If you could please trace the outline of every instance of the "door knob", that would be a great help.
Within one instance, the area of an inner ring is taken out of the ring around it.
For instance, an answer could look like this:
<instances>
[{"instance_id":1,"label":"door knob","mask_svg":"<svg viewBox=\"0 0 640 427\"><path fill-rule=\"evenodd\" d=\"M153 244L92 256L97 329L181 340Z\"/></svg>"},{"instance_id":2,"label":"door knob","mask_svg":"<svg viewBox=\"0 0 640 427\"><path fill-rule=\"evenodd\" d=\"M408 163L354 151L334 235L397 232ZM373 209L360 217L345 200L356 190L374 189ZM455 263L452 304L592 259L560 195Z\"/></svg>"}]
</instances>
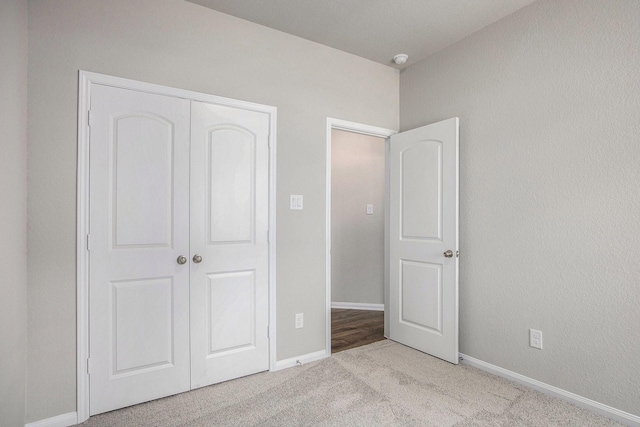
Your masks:
<instances>
[{"instance_id":1,"label":"door knob","mask_svg":"<svg viewBox=\"0 0 640 427\"><path fill-rule=\"evenodd\" d=\"M181 265L185 264L187 262L187 258L184 256L182 255L177 258L177 263Z\"/></svg>"},{"instance_id":2,"label":"door knob","mask_svg":"<svg viewBox=\"0 0 640 427\"><path fill-rule=\"evenodd\" d=\"M452 258L453 257L453 253L452 250L448 250L444 252L444 257L448 258Z\"/></svg>"},{"instance_id":3,"label":"door knob","mask_svg":"<svg viewBox=\"0 0 640 427\"><path fill-rule=\"evenodd\" d=\"M195 256L194 254L193 261L195 263L200 263L202 261L202 257L200 255L196 254Z\"/></svg>"}]
</instances>

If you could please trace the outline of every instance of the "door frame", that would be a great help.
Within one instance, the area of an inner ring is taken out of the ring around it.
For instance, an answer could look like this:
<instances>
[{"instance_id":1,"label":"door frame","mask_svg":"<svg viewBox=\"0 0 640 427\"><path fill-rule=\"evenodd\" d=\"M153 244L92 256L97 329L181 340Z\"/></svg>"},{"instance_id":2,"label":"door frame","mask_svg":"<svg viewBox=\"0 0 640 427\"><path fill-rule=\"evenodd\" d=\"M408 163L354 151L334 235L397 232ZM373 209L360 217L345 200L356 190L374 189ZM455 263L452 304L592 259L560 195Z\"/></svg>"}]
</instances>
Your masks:
<instances>
[{"instance_id":1,"label":"door frame","mask_svg":"<svg viewBox=\"0 0 640 427\"><path fill-rule=\"evenodd\" d=\"M326 210L325 215L326 219L325 244L326 249L325 260L326 290L326 330L325 345L327 357L331 357L331 240L332 235L331 222L331 168L332 164L331 157L331 133L333 129L377 137L385 139L385 173L384 206L385 218L384 233L385 239L384 248L385 256L384 277L385 337L388 329L387 313L389 276L388 265L388 237L388 218L389 202L388 198L389 180L389 138L399 131L328 117L326 121Z\"/></svg>"},{"instance_id":2,"label":"door frame","mask_svg":"<svg viewBox=\"0 0 640 427\"><path fill-rule=\"evenodd\" d=\"M88 372L89 342L89 255L88 251L89 239L89 113L91 90L92 84L100 84L138 91L239 108L269 114L269 130L269 198L268 202L269 222L269 278L269 369L274 372L276 363L276 153L277 107L270 106L243 101L202 93L85 71L79 69L78 94L78 119L77 190L76 278L77 306L76 334L77 396L77 422L81 423L89 418L89 376Z\"/></svg>"}]
</instances>

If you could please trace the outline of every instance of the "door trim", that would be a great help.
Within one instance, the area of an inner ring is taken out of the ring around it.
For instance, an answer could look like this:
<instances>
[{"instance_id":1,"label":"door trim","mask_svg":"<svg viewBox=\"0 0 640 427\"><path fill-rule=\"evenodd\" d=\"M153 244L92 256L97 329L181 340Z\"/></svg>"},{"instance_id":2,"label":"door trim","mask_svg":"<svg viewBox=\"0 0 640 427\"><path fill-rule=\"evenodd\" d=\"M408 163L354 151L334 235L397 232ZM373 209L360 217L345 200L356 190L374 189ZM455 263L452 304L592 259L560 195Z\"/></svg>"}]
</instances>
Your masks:
<instances>
[{"instance_id":1,"label":"door trim","mask_svg":"<svg viewBox=\"0 0 640 427\"><path fill-rule=\"evenodd\" d=\"M385 291L385 313L387 312L388 272L388 189L389 182L388 169L389 137L399 131L344 120L327 117L326 122L326 207L325 216L326 220L325 239L325 245L326 249L325 260L326 290L326 307L325 346L327 357L331 356L331 238L331 131L335 129L377 137L385 138L385 243L385 269L384 285ZM385 337L387 329L387 320L385 315Z\"/></svg>"},{"instance_id":2,"label":"door trim","mask_svg":"<svg viewBox=\"0 0 640 427\"><path fill-rule=\"evenodd\" d=\"M91 84L100 84L155 94L211 103L269 114L270 120L269 144L270 148L269 159L269 250L269 370L276 371L276 211L276 156L277 108L269 106L186 90L80 70L78 86L78 141L77 164L77 197L76 276L77 310L76 330L77 346L77 422L81 423L89 418L89 380L87 359L89 355L89 260L88 252L89 216L89 113L91 89Z\"/></svg>"}]
</instances>

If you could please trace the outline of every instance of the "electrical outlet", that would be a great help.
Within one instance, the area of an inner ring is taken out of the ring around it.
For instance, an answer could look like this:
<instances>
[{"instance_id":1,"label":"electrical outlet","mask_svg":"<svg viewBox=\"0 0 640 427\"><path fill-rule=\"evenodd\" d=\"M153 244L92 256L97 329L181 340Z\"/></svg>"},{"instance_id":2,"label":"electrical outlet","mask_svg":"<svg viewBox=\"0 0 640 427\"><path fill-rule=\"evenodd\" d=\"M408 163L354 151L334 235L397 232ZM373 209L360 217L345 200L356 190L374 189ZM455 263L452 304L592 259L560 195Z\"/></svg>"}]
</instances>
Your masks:
<instances>
[{"instance_id":1,"label":"electrical outlet","mask_svg":"<svg viewBox=\"0 0 640 427\"><path fill-rule=\"evenodd\" d=\"M530 329L530 346L534 348L541 349L543 348L542 333L542 332L538 330Z\"/></svg>"},{"instance_id":2,"label":"electrical outlet","mask_svg":"<svg viewBox=\"0 0 640 427\"><path fill-rule=\"evenodd\" d=\"M302 313L297 313L295 316L295 328L303 328L304 324L304 314Z\"/></svg>"}]
</instances>

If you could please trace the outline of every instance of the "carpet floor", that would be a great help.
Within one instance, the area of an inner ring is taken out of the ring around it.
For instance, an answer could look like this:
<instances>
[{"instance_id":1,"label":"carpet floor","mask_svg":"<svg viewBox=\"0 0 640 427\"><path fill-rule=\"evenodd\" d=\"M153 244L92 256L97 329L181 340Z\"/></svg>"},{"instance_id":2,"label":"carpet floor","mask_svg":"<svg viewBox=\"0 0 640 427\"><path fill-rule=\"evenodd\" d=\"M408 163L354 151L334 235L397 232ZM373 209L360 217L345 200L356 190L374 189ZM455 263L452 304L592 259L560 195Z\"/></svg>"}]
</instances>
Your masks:
<instances>
[{"instance_id":1,"label":"carpet floor","mask_svg":"<svg viewBox=\"0 0 640 427\"><path fill-rule=\"evenodd\" d=\"M388 340L334 354L331 358L276 372L266 372L211 386L92 417L80 426L90 427L119 426L145 426L164 427L187 426L390 426L619 426L622 425L558 399L548 396L469 366L461 365L456 366Z\"/></svg>"}]
</instances>

